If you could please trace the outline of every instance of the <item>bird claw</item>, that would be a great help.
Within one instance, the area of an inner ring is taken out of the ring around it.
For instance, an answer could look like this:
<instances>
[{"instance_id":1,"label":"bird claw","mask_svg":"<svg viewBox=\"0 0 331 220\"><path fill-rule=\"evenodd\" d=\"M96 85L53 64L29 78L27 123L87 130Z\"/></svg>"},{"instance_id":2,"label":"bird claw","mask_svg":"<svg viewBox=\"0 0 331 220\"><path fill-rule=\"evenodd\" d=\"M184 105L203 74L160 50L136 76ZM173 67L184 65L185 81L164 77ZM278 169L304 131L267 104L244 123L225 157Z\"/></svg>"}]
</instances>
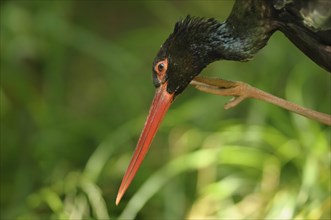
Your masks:
<instances>
[{"instance_id":1,"label":"bird claw","mask_svg":"<svg viewBox=\"0 0 331 220\"><path fill-rule=\"evenodd\" d=\"M190 83L194 86L199 90L205 92L214 94L222 96L232 96L234 97L229 100L229 102L224 105L224 109L229 109L234 107L247 98L246 91L248 88L247 84L241 82L237 82L220 79L214 79L203 77L197 77Z\"/></svg>"},{"instance_id":2,"label":"bird claw","mask_svg":"<svg viewBox=\"0 0 331 220\"><path fill-rule=\"evenodd\" d=\"M237 97L233 97L228 101L230 102L228 102L224 105L224 109L227 109L225 110L232 108L236 106L245 99L247 98L243 96L235 96Z\"/></svg>"}]
</instances>

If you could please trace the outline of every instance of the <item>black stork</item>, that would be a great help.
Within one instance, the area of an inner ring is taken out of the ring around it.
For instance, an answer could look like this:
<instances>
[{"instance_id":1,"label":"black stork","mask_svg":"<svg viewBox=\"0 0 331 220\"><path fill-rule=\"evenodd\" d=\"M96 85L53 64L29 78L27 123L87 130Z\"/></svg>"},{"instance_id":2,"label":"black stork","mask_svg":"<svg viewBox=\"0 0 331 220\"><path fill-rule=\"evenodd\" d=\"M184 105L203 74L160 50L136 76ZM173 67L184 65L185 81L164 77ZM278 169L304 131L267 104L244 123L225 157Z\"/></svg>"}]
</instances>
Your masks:
<instances>
[{"instance_id":1,"label":"black stork","mask_svg":"<svg viewBox=\"0 0 331 220\"><path fill-rule=\"evenodd\" d=\"M193 78L197 76L207 65L217 60L249 61L262 48L264 47L273 33L278 30L284 33L286 37L306 55L317 64L331 73L331 0L236 0L231 13L225 22L219 22L213 18L207 19L188 16L184 19L176 23L173 32L161 47L153 63L153 83L156 88L156 92L143 130L128 168L123 178L116 200L117 205L132 181L146 154L161 122L174 99L186 88Z\"/></svg>"}]
</instances>

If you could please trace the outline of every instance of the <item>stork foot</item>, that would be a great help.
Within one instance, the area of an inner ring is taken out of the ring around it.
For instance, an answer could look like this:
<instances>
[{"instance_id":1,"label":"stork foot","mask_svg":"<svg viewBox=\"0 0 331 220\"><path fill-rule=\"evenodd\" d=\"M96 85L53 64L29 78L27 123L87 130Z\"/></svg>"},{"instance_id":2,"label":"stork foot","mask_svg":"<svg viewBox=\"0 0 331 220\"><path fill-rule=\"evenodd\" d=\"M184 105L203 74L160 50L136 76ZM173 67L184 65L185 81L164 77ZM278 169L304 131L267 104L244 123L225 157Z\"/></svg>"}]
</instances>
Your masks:
<instances>
[{"instance_id":1,"label":"stork foot","mask_svg":"<svg viewBox=\"0 0 331 220\"><path fill-rule=\"evenodd\" d=\"M191 85L195 86L199 90L208 93L215 94L221 96L234 96L229 102L225 104L224 108L227 109L232 108L236 106L240 103L247 98L252 98L260 100L265 101L306 117L320 122L327 125L331 126L331 115L315 111L301 106L263 91L243 82L223 80L224 79L218 79L202 77L196 77L191 81Z\"/></svg>"}]
</instances>

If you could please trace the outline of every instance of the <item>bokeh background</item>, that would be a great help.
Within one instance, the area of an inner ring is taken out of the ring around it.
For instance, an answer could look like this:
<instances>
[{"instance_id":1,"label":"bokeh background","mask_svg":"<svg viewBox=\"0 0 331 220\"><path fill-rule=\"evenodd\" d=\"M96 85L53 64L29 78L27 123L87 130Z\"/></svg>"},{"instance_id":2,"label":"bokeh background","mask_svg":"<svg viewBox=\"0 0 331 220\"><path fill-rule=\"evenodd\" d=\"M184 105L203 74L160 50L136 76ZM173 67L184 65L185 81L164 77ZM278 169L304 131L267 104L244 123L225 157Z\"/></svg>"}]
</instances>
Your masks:
<instances>
[{"instance_id":1,"label":"bokeh background","mask_svg":"<svg viewBox=\"0 0 331 220\"><path fill-rule=\"evenodd\" d=\"M188 14L225 20L230 12L234 1L63 1L13 0L1 2L1 29L0 33L1 67L0 101L1 107L1 195L1 219L184 219L201 219L209 217L215 219L330 219L330 128L272 105L255 100L248 100L231 110L224 110L223 105L230 99L200 92L190 87L177 98L164 121L140 170L119 206L114 206L117 191L134 149L154 94L151 77L152 62L160 46L171 32L176 21ZM280 33L275 33L267 45L252 61L245 63L222 61L211 64L203 71L203 75L247 82L259 88L307 107L330 114L331 86L330 75L306 57Z\"/></svg>"}]
</instances>

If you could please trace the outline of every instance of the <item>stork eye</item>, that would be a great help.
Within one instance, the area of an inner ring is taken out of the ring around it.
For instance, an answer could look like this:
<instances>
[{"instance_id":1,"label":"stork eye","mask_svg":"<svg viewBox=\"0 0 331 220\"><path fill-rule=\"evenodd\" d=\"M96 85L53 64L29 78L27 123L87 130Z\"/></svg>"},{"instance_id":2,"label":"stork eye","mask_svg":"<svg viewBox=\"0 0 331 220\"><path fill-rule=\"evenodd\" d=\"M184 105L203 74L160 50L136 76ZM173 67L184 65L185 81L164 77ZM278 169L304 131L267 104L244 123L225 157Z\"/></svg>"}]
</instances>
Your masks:
<instances>
[{"instance_id":1,"label":"stork eye","mask_svg":"<svg viewBox=\"0 0 331 220\"><path fill-rule=\"evenodd\" d=\"M165 66L164 63L159 63L157 67L159 72L162 72Z\"/></svg>"},{"instance_id":2,"label":"stork eye","mask_svg":"<svg viewBox=\"0 0 331 220\"><path fill-rule=\"evenodd\" d=\"M160 61L154 66L154 70L157 75L162 76L166 75L166 73L168 66L168 61L166 57L165 59Z\"/></svg>"}]
</instances>

